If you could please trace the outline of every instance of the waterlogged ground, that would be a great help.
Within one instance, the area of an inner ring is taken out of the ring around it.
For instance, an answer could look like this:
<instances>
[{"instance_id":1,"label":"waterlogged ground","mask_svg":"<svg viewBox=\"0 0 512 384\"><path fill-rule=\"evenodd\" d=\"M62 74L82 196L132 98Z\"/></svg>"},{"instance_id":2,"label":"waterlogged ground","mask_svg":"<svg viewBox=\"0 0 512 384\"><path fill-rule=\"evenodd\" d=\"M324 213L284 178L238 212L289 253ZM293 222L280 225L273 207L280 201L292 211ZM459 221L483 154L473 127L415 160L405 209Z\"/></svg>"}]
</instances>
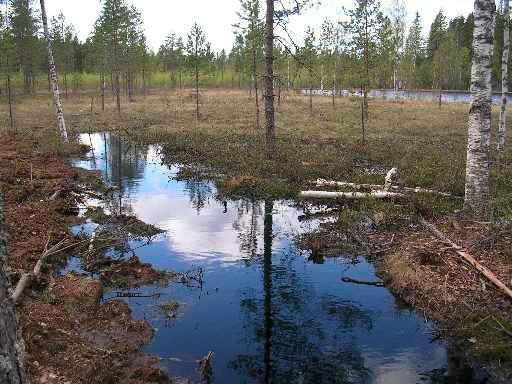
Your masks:
<instances>
[{"instance_id":1,"label":"waterlogged ground","mask_svg":"<svg viewBox=\"0 0 512 384\"><path fill-rule=\"evenodd\" d=\"M204 272L204 283L156 285L129 291L116 290L105 294L105 300L129 293L150 297L125 297L136 318L147 320L157 332L145 351L160 357L162 366L174 376L189 378L191 382L199 382L198 360L213 351L213 382L222 383L476 383L469 370L460 367L459 362L441 342L432 341L432 326L416 313L405 307L384 288L343 283L342 277L371 281L378 280L373 267L362 258L354 262L342 257L313 262L295 247L294 240L299 233L315 229L316 222L299 222L298 218L303 212L288 201L218 201L214 183L196 181L175 181L179 167L162 164L157 147L136 146L109 134L82 135L82 141L93 148L89 159L74 162L80 167L101 170L106 181L118 187L120 191L112 201L104 203L109 211L131 214L166 231L148 244L132 243L133 252L127 252L126 256L136 255L144 262L152 263L157 269L182 272L200 269ZM66 270L80 270L79 260L73 260ZM166 304L179 303L178 309L169 314Z\"/></svg>"}]
</instances>

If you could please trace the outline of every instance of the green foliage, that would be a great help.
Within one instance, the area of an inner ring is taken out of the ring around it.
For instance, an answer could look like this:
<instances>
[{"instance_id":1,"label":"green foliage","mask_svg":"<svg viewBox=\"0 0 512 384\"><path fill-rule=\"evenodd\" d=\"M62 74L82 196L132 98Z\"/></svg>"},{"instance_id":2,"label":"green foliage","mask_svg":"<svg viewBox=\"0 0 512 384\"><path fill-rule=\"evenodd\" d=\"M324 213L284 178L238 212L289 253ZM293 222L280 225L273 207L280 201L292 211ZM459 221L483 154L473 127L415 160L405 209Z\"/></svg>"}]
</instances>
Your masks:
<instances>
[{"instance_id":1,"label":"green foliage","mask_svg":"<svg viewBox=\"0 0 512 384\"><path fill-rule=\"evenodd\" d=\"M196 23L194 23L187 37L187 43L185 49L187 54L185 59L186 67L189 71L196 74L202 71L209 69L214 57L214 55L211 49L211 45L207 40L207 36L201 27Z\"/></svg>"}]
</instances>

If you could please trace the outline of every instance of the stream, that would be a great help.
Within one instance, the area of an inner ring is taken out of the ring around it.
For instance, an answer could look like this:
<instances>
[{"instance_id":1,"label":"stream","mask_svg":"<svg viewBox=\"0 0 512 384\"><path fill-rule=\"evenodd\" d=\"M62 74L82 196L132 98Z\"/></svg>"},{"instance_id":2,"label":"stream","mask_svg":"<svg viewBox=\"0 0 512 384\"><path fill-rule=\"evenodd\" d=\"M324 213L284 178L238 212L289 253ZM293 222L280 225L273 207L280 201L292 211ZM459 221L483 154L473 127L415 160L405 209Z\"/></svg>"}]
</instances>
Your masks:
<instances>
[{"instance_id":1,"label":"stream","mask_svg":"<svg viewBox=\"0 0 512 384\"><path fill-rule=\"evenodd\" d=\"M386 288L342 283L342 277L371 281L379 280L372 265L363 258L334 257L311 261L306 253L295 246L296 235L316 229L317 221L298 221L303 212L293 201L221 201L216 198L215 183L195 180L176 181L175 177L180 170L179 165L165 165L158 146L140 146L107 132L81 136L82 143L93 146L87 159L73 160L74 166L101 171L106 183L119 187L117 199L104 204L166 231L148 244L132 244L133 252L144 262L153 264L156 269L183 272L200 268L204 273L202 285L190 286L174 283L167 285L156 284L132 290L128 293L152 297L123 297L132 310L134 318L147 320L155 330L155 336L143 351L161 358L161 365L170 375L189 379L191 383L200 382L197 361L213 351L213 383L374 383L383 384L414 383L477 383L472 370L464 366L450 346L440 341L433 341L435 326L392 295ZM176 300L180 304L177 317L173 320L160 311L160 304ZM82 272L79 259L72 258L65 271ZM105 293L104 300L117 299L118 291ZM91 222L80 228L86 231Z\"/></svg>"}]
</instances>

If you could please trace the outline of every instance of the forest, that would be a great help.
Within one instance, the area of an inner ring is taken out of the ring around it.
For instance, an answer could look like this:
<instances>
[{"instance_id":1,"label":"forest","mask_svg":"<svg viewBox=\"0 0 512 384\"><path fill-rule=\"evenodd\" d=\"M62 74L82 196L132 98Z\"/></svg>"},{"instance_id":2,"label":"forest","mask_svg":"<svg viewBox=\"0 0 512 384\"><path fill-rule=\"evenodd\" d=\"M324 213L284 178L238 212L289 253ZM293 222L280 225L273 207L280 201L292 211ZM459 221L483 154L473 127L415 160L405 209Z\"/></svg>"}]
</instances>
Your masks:
<instances>
[{"instance_id":1,"label":"forest","mask_svg":"<svg viewBox=\"0 0 512 384\"><path fill-rule=\"evenodd\" d=\"M510 144L510 0L457 0L431 12L419 0L222 0L208 21L198 7L213 9L205 0L172 3L173 23L154 16L168 11L169 4L131 0L82 0L79 6L98 10L90 22L58 9L61 0L0 0L0 384L154 384L238 383L293 384L504 384L512 382L512 150ZM153 32L161 22L167 32L154 41Z\"/></svg>"},{"instance_id":2,"label":"forest","mask_svg":"<svg viewBox=\"0 0 512 384\"><path fill-rule=\"evenodd\" d=\"M172 32L167 36L163 36L160 48L156 52L149 47L144 33L142 15L135 7L126 5L116 15L105 13L99 16L90 35L84 42L78 38L75 28L62 13L50 19L49 30L55 61L65 94L99 87L102 77L112 87L114 67L120 72L122 87L130 92L153 86L192 86L195 65L193 56L199 57L202 86L246 88L253 83L254 74L262 71L264 51L262 8L249 2L239 10L240 22L234 26L235 43L229 52L225 50L214 52L208 40L208 32L201 25L193 24L188 35L180 36ZM370 87L375 88L392 88L396 85L408 89L434 89L469 90L470 84L474 14L449 19L440 9L429 30L424 30L424 19L417 12L409 26L404 21L406 9L399 3L394 3L393 7L386 9L378 4L370 9L368 31L369 45ZM306 26L302 41L287 38L285 33L276 40L274 50L276 78L285 88L352 89L361 87L361 70L364 59L360 55L361 42L349 38L357 27L355 23L361 16L357 9L345 9L343 17L325 19L318 31ZM23 94L34 93L48 86L46 44L42 34L39 12L32 2L12 2L11 7L1 11L1 43L2 52L1 73L3 77L12 76L12 88ZM503 14L498 11L495 23L496 42L493 54L493 84L497 90L501 79L501 59L503 51ZM108 49L113 31L119 34L116 51ZM198 35L200 44L196 53L194 39Z\"/></svg>"}]
</instances>

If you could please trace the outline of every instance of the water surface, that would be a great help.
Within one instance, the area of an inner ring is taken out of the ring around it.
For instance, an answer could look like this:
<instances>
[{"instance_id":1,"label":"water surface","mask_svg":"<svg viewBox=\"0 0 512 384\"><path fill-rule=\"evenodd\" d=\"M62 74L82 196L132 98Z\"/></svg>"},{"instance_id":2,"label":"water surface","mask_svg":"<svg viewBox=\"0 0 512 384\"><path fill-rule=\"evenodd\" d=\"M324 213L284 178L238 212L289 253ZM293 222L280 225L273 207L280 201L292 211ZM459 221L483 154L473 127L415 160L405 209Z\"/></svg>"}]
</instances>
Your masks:
<instances>
[{"instance_id":1,"label":"water surface","mask_svg":"<svg viewBox=\"0 0 512 384\"><path fill-rule=\"evenodd\" d=\"M150 244L134 251L141 260L164 270L185 271L200 267L204 272L204 286L190 287L178 284L144 287L134 291L146 295L160 293L160 297L126 298L136 318L145 319L156 329L155 337L144 351L160 356L163 366L172 375L190 378L191 382L199 382L196 362L210 351L214 353L214 383L375 383L382 384L415 383L437 382L450 383L474 383L468 370L453 369L458 363L442 343L432 341L432 325L403 305L385 288L352 285L340 281L345 276L363 280L377 280L373 266L361 258L354 263L343 257L325 259L321 263L309 261L308 255L296 249L294 240L297 235L315 228L319 222L299 222L298 217L303 213L292 201L221 201L216 198L215 183L194 180L175 181L180 167L164 165L158 146L137 146L110 134L82 135L82 141L93 148L87 160L76 161L75 165L89 169L101 170L105 180L119 188L116 198L105 204L109 210L131 214L166 231ZM181 303L178 318L170 321L159 309L159 305L172 299ZM68 269L80 269L75 259ZM115 296L113 291L105 299Z\"/></svg>"}]
</instances>

